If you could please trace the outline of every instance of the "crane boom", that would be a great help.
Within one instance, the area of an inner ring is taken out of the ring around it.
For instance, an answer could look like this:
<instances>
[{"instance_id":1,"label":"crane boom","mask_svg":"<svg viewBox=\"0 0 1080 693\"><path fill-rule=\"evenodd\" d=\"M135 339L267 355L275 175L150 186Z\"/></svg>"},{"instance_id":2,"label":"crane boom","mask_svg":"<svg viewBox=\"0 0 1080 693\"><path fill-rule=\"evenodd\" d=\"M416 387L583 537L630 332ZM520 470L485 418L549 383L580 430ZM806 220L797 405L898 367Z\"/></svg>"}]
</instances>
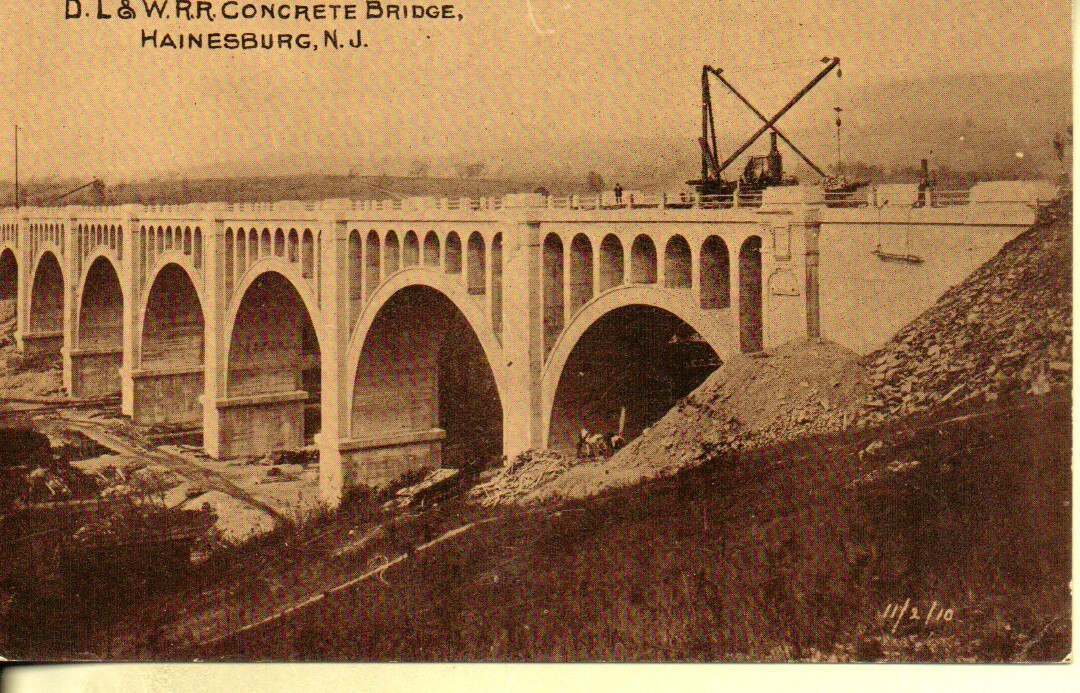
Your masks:
<instances>
[{"instance_id":1,"label":"crane boom","mask_svg":"<svg viewBox=\"0 0 1080 693\"><path fill-rule=\"evenodd\" d=\"M840 64L840 59L835 57L830 59L828 65L820 72L776 113L773 117L769 119L740 147L721 164L716 172L717 177L736 159L751 146L762 134L771 129L776 122L785 114L830 72Z\"/></svg>"}]
</instances>

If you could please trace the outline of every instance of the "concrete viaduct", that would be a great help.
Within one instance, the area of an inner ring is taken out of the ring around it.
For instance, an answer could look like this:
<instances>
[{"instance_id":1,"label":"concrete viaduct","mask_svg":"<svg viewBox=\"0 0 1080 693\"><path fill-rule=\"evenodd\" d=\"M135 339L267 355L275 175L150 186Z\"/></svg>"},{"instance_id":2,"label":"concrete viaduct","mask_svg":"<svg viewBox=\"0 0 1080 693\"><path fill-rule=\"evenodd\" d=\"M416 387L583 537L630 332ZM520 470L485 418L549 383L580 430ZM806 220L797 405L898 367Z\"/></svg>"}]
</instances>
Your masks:
<instances>
[{"instance_id":1,"label":"concrete viaduct","mask_svg":"<svg viewBox=\"0 0 1080 693\"><path fill-rule=\"evenodd\" d=\"M613 430L620 418L636 434L734 352L760 351L796 338L826 337L862 353L869 352L1029 225L1046 186L1018 182L982 184L960 198L917 208L903 186L884 187L852 207L825 206L820 188L770 188L752 205L720 205L692 198L624 193L624 200L513 195L498 199L290 202L274 204L28 208L0 211L0 296L17 302L19 348L28 354L52 354L62 359L64 388L75 399L120 395L121 411L138 423L201 428L205 451L220 460L313 443L319 450L321 496L332 506L351 485L384 483L415 467L438 465L444 456L513 455L526 449L570 445L576 429Z\"/></svg>"}]
</instances>

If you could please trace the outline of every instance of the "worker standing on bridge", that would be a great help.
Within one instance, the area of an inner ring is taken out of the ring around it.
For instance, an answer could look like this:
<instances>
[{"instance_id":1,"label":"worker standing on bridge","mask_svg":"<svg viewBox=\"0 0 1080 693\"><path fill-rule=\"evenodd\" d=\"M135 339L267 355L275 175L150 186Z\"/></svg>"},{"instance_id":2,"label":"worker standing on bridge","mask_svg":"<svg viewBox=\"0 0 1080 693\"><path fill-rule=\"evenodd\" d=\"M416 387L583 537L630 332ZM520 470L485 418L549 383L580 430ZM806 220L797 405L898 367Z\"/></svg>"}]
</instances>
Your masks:
<instances>
[{"instance_id":1,"label":"worker standing on bridge","mask_svg":"<svg viewBox=\"0 0 1080 693\"><path fill-rule=\"evenodd\" d=\"M622 195L623 189L621 185L617 183L614 188L615 199L617 205L622 205Z\"/></svg>"}]
</instances>

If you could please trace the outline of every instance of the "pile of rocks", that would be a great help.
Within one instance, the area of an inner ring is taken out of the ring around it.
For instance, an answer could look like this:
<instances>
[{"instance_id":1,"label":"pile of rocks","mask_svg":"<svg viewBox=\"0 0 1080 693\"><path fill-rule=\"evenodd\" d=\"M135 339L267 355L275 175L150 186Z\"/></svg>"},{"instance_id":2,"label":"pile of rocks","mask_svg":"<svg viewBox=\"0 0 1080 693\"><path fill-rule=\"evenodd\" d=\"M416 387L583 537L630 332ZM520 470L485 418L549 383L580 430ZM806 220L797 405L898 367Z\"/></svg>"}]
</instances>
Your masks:
<instances>
[{"instance_id":1,"label":"pile of rocks","mask_svg":"<svg viewBox=\"0 0 1080 693\"><path fill-rule=\"evenodd\" d=\"M949 290L935 305L901 330L890 342L866 358L871 386L859 416L862 422L869 424L968 400L989 401L1016 390L1043 395L1053 386L1071 387L1071 249L1072 245L1071 206L1067 200L1041 211L1037 224L1013 240L961 284Z\"/></svg>"},{"instance_id":2,"label":"pile of rocks","mask_svg":"<svg viewBox=\"0 0 1080 693\"><path fill-rule=\"evenodd\" d=\"M482 506L487 507L518 502L535 490L562 474L574 464L575 460L555 450L528 450L509 461L489 479L473 487L469 494L470 500Z\"/></svg>"},{"instance_id":3,"label":"pile of rocks","mask_svg":"<svg viewBox=\"0 0 1080 693\"><path fill-rule=\"evenodd\" d=\"M571 467L556 479L526 496L527 500L586 497L607 488L628 485L702 463L721 450L749 449L852 426L868 385L857 354L824 340L793 342L767 353L733 356L690 395L680 402L655 425L608 460L588 461Z\"/></svg>"}]
</instances>

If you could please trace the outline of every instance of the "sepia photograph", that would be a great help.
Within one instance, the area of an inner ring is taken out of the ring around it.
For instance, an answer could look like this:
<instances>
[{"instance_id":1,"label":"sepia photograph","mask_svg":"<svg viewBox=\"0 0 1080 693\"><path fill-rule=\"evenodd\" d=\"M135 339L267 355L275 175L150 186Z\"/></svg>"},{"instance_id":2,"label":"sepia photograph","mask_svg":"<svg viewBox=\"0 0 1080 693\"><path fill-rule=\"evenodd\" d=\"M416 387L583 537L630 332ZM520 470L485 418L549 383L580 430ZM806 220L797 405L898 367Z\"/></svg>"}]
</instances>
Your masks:
<instances>
[{"instance_id":1,"label":"sepia photograph","mask_svg":"<svg viewBox=\"0 0 1080 693\"><path fill-rule=\"evenodd\" d=\"M0 660L15 662L817 663L1072 663L1072 5L1064 0L952 3L923 0L678 0L650 4L589 0L330 0L0 0Z\"/></svg>"}]
</instances>

